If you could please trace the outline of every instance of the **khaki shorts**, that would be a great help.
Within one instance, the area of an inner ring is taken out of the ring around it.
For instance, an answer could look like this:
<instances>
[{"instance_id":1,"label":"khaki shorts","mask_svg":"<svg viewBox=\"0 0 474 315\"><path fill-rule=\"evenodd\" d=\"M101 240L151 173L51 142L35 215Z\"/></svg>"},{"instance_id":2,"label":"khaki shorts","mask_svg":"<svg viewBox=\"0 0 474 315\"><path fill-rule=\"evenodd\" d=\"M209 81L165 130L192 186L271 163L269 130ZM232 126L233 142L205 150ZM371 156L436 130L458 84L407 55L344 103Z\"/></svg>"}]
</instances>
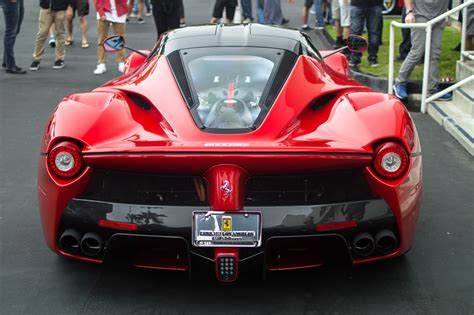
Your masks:
<instances>
[{"instance_id":1,"label":"khaki shorts","mask_svg":"<svg viewBox=\"0 0 474 315\"><path fill-rule=\"evenodd\" d=\"M350 1L344 0L334 0L332 3L332 16L334 20L338 20L341 22L341 26L344 27L349 27L351 26L350 19Z\"/></svg>"}]
</instances>

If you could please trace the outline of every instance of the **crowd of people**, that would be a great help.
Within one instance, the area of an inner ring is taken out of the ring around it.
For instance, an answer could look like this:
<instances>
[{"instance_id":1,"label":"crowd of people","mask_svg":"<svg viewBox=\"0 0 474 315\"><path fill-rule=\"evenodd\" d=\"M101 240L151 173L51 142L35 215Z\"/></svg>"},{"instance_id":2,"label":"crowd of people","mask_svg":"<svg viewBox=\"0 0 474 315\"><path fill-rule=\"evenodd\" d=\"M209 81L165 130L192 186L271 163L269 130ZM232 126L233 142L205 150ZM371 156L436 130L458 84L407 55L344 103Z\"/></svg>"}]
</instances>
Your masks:
<instances>
[{"instance_id":1,"label":"crowd of people","mask_svg":"<svg viewBox=\"0 0 474 315\"><path fill-rule=\"evenodd\" d=\"M312 29L308 23L310 13L315 15L315 29L322 30L329 24L334 24L336 31L335 48L344 46L349 34L361 35L367 30L368 42L368 62L371 67L379 66L377 56L382 40L383 16L383 0L303 0L302 30L307 31ZM143 16L154 16L158 39L167 30L186 26L183 0L92 0L96 13L98 40L97 50L98 62L94 74L102 74L107 71L106 64L107 55L101 44L109 34L111 26L114 34L125 34L126 25L134 18L139 25L145 23ZM87 19L90 9L89 0L39 0L39 20L32 61L29 71L39 70L48 37L49 44L55 48L55 61L52 69L62 69L65 64L65 49L74 43L73 31L75 17L78 16L81 35L81 48L89 49ZM20 31L24 13L24 0L1 0L5 19L4 53L2 65L9 74L26 74L25 70L17 66L14 55L14 46L16 38ZM399 98L407 97L406 83L415 66L422 59L424 52L425 33L423 29L404 30L404 41L400 50L400 57L403 63L395 84L394 91ZM425 22L447 11L450 0L405 0L403 19L407 23ZM281 6L281 0L256 0L256 21L263 24L284 25L289 23L289 19L285 18ZM442 34L445 23L441 22L433 27L429 79L430 91L434 93L438 88L438 66L441 50ZM238 0L215 0L210 23L219 23L232 22L238 5ZM252 0L240 0L243 24L255 21L252 11ZM472 38L474 34L473 7L469 11L467 50L472 49ZM362 61L362 53L356 52L350 54L349 60L350 66L358 66ZM126 53L120 50L117 54L118 71L123 72ZM291 4L296 0L286 0Z\"/></svg>"}]
</instances>

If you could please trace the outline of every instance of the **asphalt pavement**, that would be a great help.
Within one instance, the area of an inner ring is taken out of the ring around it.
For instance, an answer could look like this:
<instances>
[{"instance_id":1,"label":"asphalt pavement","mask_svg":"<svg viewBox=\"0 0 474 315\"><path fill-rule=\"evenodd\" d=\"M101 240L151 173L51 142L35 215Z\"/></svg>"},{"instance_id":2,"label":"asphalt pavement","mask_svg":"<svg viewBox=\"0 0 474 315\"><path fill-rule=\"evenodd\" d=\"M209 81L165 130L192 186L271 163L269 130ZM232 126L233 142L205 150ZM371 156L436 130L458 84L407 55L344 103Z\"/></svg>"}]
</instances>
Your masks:
<instances>
[{"instance_id":1,"label":"asphalt pavement","mask_svg":"<svg viewBox=\"0 0 474 315\"><path fill-rule=\"evenodd\" d=\"M61 98L71 93L87 91L118 75L112 55L109 59L109 72L101 76L92 75L96 62L95 44L88 49L80 49L78 27L76 23L76 43L67 49L66 68L53 71L54 53L48 46L39 71L22 76L7 75L0 70L0 314L178 314L197 313L260 314L474 314L474 278L474 160L458 143L427 115L413 113L422 142L424 165L424 183L423 202L416 240L411 251L404 258L352 268L337 266L311 271L272 274L268 281L262 281L259 274L250 274L234 284L217 284L213 277L190 281L182 274L117 267L110 268L65 260L57 256L48 249L43 239L36 196L36 168L40 138L49 115ZM17 40L16 53L19 66L29 67L37 27L38 1L26 0L27 12L21 33ZM138 48L150 48L156 36L151 16L143 26L135 23L127 24L127 39L130 46ZM203 24L209 21L213 0L185 0L188 24ZM291 20L290 26L299 27L302 0L292 6L283 1L286 16ZM94 16L90 16L90 43L96 43L96 36ZM0 41L3 42L4 24L0 24Z\"/></svg>"}]
</instances>

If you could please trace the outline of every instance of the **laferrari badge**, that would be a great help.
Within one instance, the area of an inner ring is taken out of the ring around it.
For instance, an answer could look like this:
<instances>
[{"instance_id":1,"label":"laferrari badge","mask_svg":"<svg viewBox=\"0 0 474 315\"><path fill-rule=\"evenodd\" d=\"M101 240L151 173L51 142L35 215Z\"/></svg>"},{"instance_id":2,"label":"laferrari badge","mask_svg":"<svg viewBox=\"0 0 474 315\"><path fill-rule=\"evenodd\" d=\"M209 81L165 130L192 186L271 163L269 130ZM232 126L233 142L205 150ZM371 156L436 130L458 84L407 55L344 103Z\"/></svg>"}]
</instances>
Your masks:
<instances>
[{"instance_id":1,"label":"laferrari badge","mask_svg":"<svg viewBox=\"0 0 474 315\"><path fill-rule=\"evenodd\" d=\"M232 231L232 217L228 216L223 216L222 219L222 223L223 231L227 232L228 231Z\"/></svg>"},{"instance_id":2,"label":"laferrari badge","mask_svg":"<svg viewBox=\"0 0 474 315\"><path fill-rule=\"evenodd\" d=\"M223 184L220 188L222 192L223 190L224 196L225 197L229 197L233 189L232 188L229 181L224 179Z\"/></svg>"}]
</instances>

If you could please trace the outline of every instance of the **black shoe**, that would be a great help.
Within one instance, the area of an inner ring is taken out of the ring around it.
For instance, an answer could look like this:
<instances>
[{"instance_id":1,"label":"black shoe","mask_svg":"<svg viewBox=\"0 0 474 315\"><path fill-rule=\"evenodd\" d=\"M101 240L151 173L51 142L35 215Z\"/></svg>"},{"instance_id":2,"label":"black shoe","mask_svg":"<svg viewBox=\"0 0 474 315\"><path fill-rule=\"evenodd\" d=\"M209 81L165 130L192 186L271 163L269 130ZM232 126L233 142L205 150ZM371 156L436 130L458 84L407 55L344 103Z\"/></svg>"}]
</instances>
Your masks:
<instances>
[{"instance_id":1,"label":"black shoe","mask_svg":"<svg viewBox=\"0 0 474 315\"><path fill-rule=\"evenodd\" d=\"M377 62L377 58L370 58L369 61L369 65L372 67L378 67L379 65L378 60Z\"/></svg>"},{"instance_id":2,"label":"black shoe","mask_svg":"<svg viewBox=\"0 0 474 315\"><path fill-rule=\"evenodd\" d=\"M360 65L360 60L358 60L354 58L351 57L349 61L349 65L352 67L358 67L359 63Z\"/></svg>"},{"instance_id":3,"label":"black shoe","mask_svg":"<svg viewBox=\"0 0 474 315\"><path fill-rule=\"evenodd\" d=\"M10 69L6 69L6 73L15 74L26 74L26 71L19 67L15 65L14 67Z\"/></svg>"},{"instance_id":4,"label":"black shoe","mask_svg":"<svg viewBox=\"0 0 474 315\"><path fill-rule=\"evenodd\" d=\"M53 69L60 69L64 67L65 65L64 61L62 60L59 60L55 61L55 62L53 66Z\"/></svg>"},{"instance_id":5,"label":"black shoe","mask_svg":"<svg viewBox=\"0 0 474 315\"><path fill-rule=\"evenodd\" d=\"M29 70L32 71L37 71L39 68L40 62L35 60L35 62L34 60L30 66Z\"/></svg>"},{"instance_id":6,"label":"black shoe","mask_svg":"<svg viewBox=\"0 0 474 315\"><path fill-rule=\"evenodd\" d=\"M4 68L6 68L6 65L3 61L2 66Z\"/></svg>"},{"instance_id":7,"label":"black shoe","mask_svg":"<svg viewBox=\"0 0 474 315\"><path fill-rule=\"evenodd\" d=\"M283 18L282 23L282 25L287 25L290 21L291 20L287 19Z\"/></svg>"},{"instance_id":8,"label":"black shoe","mask_svg":"<svg viewBox=\"0 0 474 315\"><path fill-rule=\"evenodd\" d=\"M145 22L146 21L142 18L138 18L137 21L138 24L144 24Z\"/></svg>"}]
</instances>

